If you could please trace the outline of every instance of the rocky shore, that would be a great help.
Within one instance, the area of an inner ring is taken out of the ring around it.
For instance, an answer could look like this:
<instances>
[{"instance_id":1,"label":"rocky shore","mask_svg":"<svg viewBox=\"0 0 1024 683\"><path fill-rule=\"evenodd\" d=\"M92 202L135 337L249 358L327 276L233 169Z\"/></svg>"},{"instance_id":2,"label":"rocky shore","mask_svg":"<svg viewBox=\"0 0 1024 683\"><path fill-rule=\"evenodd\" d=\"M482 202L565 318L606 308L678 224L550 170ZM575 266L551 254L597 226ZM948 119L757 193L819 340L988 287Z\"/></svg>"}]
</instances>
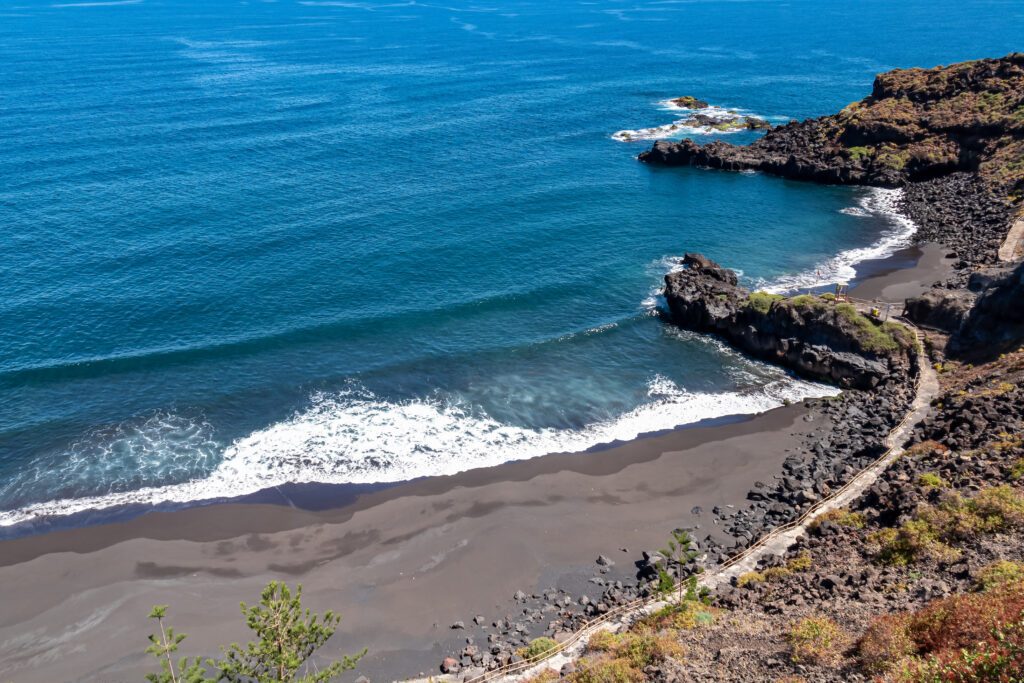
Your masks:
<instances>
[{"instance_id":1,"label":"rocky shore","mask_svg":"<svg viewBox=\"0 0 1024 683\"><path fill-rule=\"evenodd\" d=\"M1024 53L1014 53L998 59L985 59L929 69L901 69L878 75L869 96L844 108L841 113L775 127L750 145L738 146L719 141L701 145L689 139L678 142L659 141L638 157L644 162L669 166L696 166L734 171L755 170L794 179L833 184L852 184L907 188L904 209L920 225L919 240L943 242L957 253L963 268L994 262L1008 223L1024 195L1024 118L1020 96L1024 89Z\"/></svg>"},{"instance_id":2,"label":"rocky shore","mask_svg":"<svg viewBox=\"0 0 1024 683\"><path fill-rule=\"evenodd\" d=\"M598 637L562 677L574 683L605 679L663 681L1017 681L1024 666L1024 397L1024 262L998 263L997 253L1024 195L1024 54L930 69L899 70L877 76L872 95L834 115L775 128L750 146L659 142L640 159L648 163L739 170L752 169L796 179L905 188L902 208L919 225L918 240L941 242L956 260L954 276L906 302L904 316L929 330L922 351L898 335L834 301L810 296L788 299L741 289L734 273L701 256L688 253L680 271L665 277L671 321L692 330L715 334L747 353L785 366L804 376L853 388L836 400L815 402L806 419L822 422L799 451L789 455L776 481L754 485L744 509L712 510L714 523L740 538L727 549L692 528L700 555L671 570L677 577L708 569L765 532L789 520L851 477L882 453L881 440L906 411L912 392L908 368L920 353L939 371L941 393L891 466L847 508L826 513L782 555L770 555L708 600L692 594L678 605L637 621L624 633ZM655 553L644 554L637 592L653 591L651 563L673 564ZM876 335L891 332L885 344Z\"/></svg>"},{"instance_id":3,"label":"rocky shore","mask_svg":"<svg viewBox=\"0 0 1024 683\"><path fill-rule=\"evenodd\" d=\"M916 353L913 337L899 324L877 322L859 312L850 304L816 296L786 297L750 291L739 286L735 273L700 255L687 254L682 261L683 269L666 275L665 296L673 323L690 330L717 334L738 348L756 357L782 365L812 380L831 382L845 388L870 389L911 371Z\"/></svg>"}]
</instances>

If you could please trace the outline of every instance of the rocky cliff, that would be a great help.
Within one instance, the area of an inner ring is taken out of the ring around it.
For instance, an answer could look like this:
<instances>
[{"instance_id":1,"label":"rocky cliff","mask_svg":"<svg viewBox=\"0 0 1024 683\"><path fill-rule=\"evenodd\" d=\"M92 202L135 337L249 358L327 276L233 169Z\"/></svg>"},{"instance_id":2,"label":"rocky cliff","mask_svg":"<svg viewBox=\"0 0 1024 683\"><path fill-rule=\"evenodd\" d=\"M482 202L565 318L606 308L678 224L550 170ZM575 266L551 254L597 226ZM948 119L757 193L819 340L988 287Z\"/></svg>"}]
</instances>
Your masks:
<instances>
[{"instance_id":1,"label":"rocky cliff","mask_svg":"<svg viewBox=\"0 0 1024 683\"><path fill-rule=\"evenodd\" d=\"M942 181L910 194L910 214L923 227L923 238L936 239L961 250L968 262L991 263L1012 214L1019 211L1024 194L1024 53L1014 53L998 59L984 59L928 69L901 69L877 75L870 96L851 104L837 114L775 127L750 145L738 146L719 141L701 145L688 138L680 142L660 141L638 157L644 162L672 166L697 166L729 170L756 170L789 178L826 183L897 187L937 180ZM946 207L928 201L936 196L948 199L968 193L961 205ZM965 224L982 233L961 238L960 232Z\"/></svg>"},{"instance_id":2,"label":"rocky cliff","mask_svg":"<svg viewBox=\"0 0 1024 683\"><path fill-rule=\"evenodd\" d=\"M665 296L674 322L687 329L719 335L740 349L756 357L780 364L810 379L834 383L845 388L869 389L884 383L895 374L905 375L913 365L911 355L917 352L914 339L903 327L890 323L876 323L860 313L850 305L815 296L785 297L749 291L739 286L735 273L700 255L687 254L683 260L684 269L666 276Z\"/></svg>"},{"instance_id":3,"label":"rocky cliff","mask_svg":"<svg viewBox=\"0 0 1024 683\"><path fill-rule=\"evenodd\" d=\"M644 161L672 165L695 165L734 170L755 169L790 177L828 182L895 186L961 171L977 172L1002 196L1024 189L1024 53L1014 53L999 59L985 59L929 69L899 69L877 76L870 96L849 105L838 114L779 126L751 145L741 147L719 141L701 146L688 139L678 143L660 142L639 157Z\"/></svg>"}]
</instances>

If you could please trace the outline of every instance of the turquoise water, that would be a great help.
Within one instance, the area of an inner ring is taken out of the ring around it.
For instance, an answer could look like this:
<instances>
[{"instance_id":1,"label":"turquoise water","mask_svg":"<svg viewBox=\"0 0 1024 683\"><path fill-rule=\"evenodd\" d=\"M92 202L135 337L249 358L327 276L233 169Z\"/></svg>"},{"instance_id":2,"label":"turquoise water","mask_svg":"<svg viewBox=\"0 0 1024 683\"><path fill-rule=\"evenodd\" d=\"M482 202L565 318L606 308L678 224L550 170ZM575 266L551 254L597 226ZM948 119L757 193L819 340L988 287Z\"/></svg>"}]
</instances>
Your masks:
<instances>
[{"instance_id":1,"label":"turquoise water","mask_svg":"<svg viewBox=\"0 0 1024 683\"><path fill-rule=\"evenodd\" d=\"M787 399L827 392L664 325L656 315L659 281L683 251L698 250L741 270L747 283L780 288L850 276L856 260L884 254L906 241L910 228L890 212L892 193L796 184L762 176L646 167L634 159L649 143L615 141L615 131L665 125L681 116L658 102L686 93L777 121L829 113L866 94L877 71L1000 55L1020 47L1024 18L1018 2L736 2L659 0L630 2L393 2L163 0L49 3L0 0L0 358L0 524L45 524L67 513L126 504L182 503L242 494L291 481L390 482L592 446L707 418L765 410Z\"/></svg>"}]
</instances>

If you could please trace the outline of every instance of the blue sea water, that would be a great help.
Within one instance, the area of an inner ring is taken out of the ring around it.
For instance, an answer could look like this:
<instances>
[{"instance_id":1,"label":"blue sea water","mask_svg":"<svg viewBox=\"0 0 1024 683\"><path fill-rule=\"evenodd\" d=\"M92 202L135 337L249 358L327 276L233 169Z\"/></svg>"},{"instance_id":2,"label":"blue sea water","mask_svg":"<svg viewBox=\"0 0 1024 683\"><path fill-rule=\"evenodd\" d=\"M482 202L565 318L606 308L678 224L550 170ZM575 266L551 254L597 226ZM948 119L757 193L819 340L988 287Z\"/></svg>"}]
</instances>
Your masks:
<instances>
[{"instance_id":1,"label":"blue sea water","mask_svg":"<svg viewBox=\"0 0 1024 683\"><path fill-rule=\"evenodd\" d=\"M661 102L685 94L779 121L830 113L866 94L877 71L1005 54L1022 46L1024 6L1015 0L726 1L722 0L441 0L430 2L171 0L0 0L0 525L43 525L64 514L127 504L183 503L239 495L291 481L390 482L592 446L721 415L759 412L791 399L831 392L740 357L713 341L674 331L656 316L659 282L684 251L698 250L742 271L747 284L780 288L850 276L852 264L904 244L912 228L891 212L893 193L799 184L758 175L650 168L634 160L650 141L619 142L615 131L665 125L681 117ZM728 139L747 143L757 134L743 132Z\"/></svg>"}]
</instances>

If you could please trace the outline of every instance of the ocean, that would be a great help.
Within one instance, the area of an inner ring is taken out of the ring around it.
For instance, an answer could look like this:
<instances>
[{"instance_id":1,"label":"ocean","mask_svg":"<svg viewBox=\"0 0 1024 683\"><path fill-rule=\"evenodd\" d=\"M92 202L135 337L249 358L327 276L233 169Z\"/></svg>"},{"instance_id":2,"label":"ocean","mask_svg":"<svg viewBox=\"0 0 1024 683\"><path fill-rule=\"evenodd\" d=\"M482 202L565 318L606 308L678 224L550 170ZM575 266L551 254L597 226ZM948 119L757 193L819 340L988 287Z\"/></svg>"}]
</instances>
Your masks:
<instances>
[{"instance_id":1,"label":"ocean","mask_svg":"<svg viewBox=\"0 0 1024 683\"><path fill-rule=\"evenodd\" d=\"M0 527L15 535L154 506L171 507L243 495L290 482L383 483L449 473L557 452L574 452L707 419L760 412L802 398L836 393L739 355L717 341L678 331L658 317L660 281L685 251L699 251L741 272L745 284L780 291L853 278L858 261L884 256L909 243L914 226L894 213L897 191L815 186L752 174L646 167L634 158L651 143L615 134L670 125L683 115L666 101L686 94L776 123L831 113L868 94L875 72L1001 55L1020 48L1024 8L1018 1L653 0L409 2L165 0L62 1L0 0ZM657 134L748 142L759 133L682 129Z\"/></svg>"}]
</instances>

